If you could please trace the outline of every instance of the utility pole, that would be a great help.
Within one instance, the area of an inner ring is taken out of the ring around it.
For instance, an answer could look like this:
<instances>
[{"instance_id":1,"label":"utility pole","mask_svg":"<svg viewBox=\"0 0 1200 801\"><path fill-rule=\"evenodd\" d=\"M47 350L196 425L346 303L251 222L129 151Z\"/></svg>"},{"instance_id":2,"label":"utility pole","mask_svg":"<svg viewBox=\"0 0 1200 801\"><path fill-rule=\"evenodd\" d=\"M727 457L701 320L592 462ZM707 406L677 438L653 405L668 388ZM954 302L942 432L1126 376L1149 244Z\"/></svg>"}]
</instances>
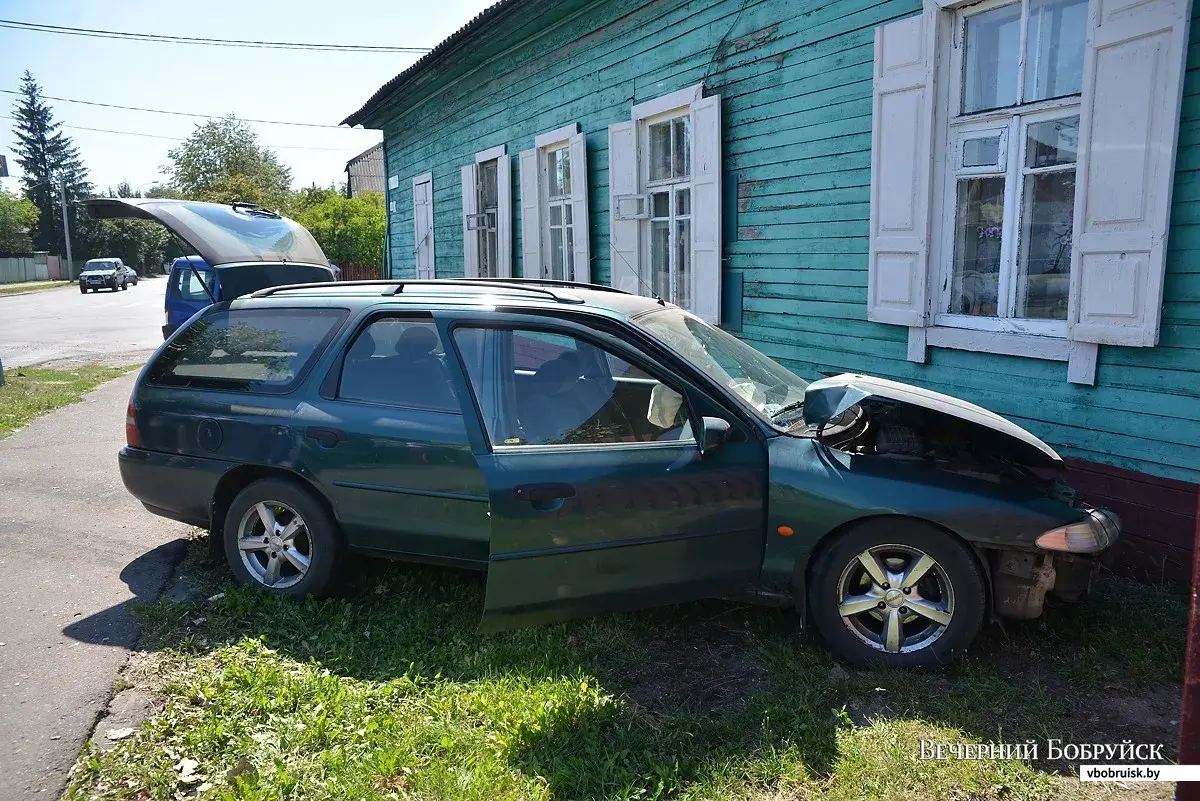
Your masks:
<instances>
[{"instance_id":1,"label":"utility pole","mask_svg":"<svg viewBox=\"0 0 1200 801\"><path fill-rule=\"evenodd\" d=\"M64 232L67 266L67 271L66 275L68 280L73 280L73 263L67 211L67 203L65 177L60 177L59 184L62 220Z\"/></svg>"}]
</instances>

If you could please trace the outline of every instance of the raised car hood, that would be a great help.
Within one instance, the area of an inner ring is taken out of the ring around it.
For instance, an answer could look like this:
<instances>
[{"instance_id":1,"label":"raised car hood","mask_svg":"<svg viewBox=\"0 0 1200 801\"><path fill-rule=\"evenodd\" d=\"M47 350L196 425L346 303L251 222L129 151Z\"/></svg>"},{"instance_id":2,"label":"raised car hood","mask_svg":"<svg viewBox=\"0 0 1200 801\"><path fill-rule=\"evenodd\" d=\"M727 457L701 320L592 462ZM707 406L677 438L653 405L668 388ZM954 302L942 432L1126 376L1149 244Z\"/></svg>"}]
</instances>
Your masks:
<instances>
[{"instance_id":1,"label":"raised car hood","mask_svg":"<svg viewBox=\"0 0 1200 801\"><path fill-rule=\"evenodd\" d=\"M216 266L236 263L259 262L294 263L328 266L328 259L308 230L291 220L252 204L221 204L169 199L117 198L92 198L84 202L92 218L100 219L137 219L158 221L184 242L209 265Z\"/></svg>"},{"instance_id":2,"label":"raised car hood","mask_svg":"<svg viewBox=\"0 0 1200 801\"><path fill-rule=\"evenodd\" d=\"M811 383L805 392L804 417L806 423L818 426L834 418L863 401L876 400L913 406L959 419L979 428L979 437L1010 453L1031 466L1061 466L1061 457L1045 443L1027 431L1002 417L983 408L956 398L899 382L864 375L847 373Z\"/></svg>"}]
</instances>

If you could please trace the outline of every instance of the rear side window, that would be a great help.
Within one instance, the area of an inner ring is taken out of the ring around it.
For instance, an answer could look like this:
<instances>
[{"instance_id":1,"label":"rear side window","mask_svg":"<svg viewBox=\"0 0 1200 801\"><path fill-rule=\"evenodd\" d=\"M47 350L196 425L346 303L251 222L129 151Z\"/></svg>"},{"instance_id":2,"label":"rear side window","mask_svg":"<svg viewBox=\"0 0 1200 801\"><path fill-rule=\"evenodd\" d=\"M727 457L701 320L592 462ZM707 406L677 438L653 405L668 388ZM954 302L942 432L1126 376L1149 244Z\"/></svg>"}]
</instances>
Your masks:
<instances>
[{"instance_id":1,"label":"rear side window","mask_svg":"<svg viewBox=\"0 0 1200 801\"><path fill-rule=\"evenodd\" d=\"M234 309L211 313L199 319L178 336L152 365L148 378L151 384L266 393L285 393L294 388L329 342L349 313L343 309L294 309Z\"/></svg>"},{"instance_id":2,"label":"rear side window","mask_svg":"<svg viewBox=\"0 0 1200 801\"><path fill-rule=\"evenodd\" d=\"M373 322L359 334L347 352L342 371L339 399L442 411L460 412L452 387L443 346L433 321L396 318L382 318Z\"/></svg>"},{"instance_id":3,"label":"rear side window","mask_svg":"<svg viewBox=\"0 0 1200 801\"><path fill-rule=\"evenodd\" d=\"M193 270L187 267L175 271L174 284L174 293L177 298L187 300L210 301L209 294L204 285L213 291L214 281L211 272L207 270Z\"/></svg>"}]
</instances>

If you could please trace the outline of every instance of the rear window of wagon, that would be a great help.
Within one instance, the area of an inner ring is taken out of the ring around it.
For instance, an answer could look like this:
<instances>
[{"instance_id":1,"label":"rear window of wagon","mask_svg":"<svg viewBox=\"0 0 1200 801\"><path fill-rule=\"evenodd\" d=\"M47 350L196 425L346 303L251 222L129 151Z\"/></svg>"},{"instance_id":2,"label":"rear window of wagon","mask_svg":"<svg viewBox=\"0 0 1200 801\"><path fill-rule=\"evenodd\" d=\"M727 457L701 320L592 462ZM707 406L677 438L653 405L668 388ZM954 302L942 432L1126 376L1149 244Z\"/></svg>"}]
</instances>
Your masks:
<instances>
[{"instance_id":1,"label":"rear window of wagon","mask_svg":"<svg viewBox=\"0 0 1200 801\"><path fill-rule=\"evenodd\" d=\"M151 367L147 380L152 384L164 386L206 388L257 393L282 394L290 391L299 383L348 316L346 309L285 309L238 309L217 311L201 317L173 340Z\"/></svg>"}]
</instances>

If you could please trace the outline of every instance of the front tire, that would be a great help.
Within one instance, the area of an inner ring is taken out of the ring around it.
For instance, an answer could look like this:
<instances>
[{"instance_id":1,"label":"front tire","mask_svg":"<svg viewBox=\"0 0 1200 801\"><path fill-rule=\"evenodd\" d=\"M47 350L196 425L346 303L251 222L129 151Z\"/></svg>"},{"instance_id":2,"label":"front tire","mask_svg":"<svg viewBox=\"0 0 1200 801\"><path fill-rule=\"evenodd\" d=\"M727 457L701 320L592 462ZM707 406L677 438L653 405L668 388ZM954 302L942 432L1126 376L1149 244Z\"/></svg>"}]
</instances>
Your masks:
<instances>
[{"instance_id":1,"label":"front tire","mask_svg":"<svg viewBox=\"0 0 1200 801\"><path fill-rule=\"evenodd\" d=\"M907 668L932 667L948 663L971 643L981 629L986 609L986 579L973 552L953 536L929 524L905 518L880 518L855 526L822 551L812 566L808 595L814 621L835 655L862 666L879 665Z\"/></svg>"},{"instance_id":2,"label":"front tire","mask_svg":"<svg viewBox=\"0 0 1200 801\"><path fill-rule=\"evenodd\" d=\"M80 285L79 290L81 294L85 294L87 293L87 289L85 286L81 286Z\"/></svg>"},{"instance_id":3,"label":"front tire","mask_svg":"<svg viewBox=\"0 0 1200 801\"><path fill-rule=\"evenodd\" d=\"M333 519L313 494L296 481L268 477L252 483L238 494L226 513L223 530L225 556L237 581L273 593L302 598L310 594L319 596L328 592L333 586L341 558L342 547Z\"/></svg>"}]
</instances>

